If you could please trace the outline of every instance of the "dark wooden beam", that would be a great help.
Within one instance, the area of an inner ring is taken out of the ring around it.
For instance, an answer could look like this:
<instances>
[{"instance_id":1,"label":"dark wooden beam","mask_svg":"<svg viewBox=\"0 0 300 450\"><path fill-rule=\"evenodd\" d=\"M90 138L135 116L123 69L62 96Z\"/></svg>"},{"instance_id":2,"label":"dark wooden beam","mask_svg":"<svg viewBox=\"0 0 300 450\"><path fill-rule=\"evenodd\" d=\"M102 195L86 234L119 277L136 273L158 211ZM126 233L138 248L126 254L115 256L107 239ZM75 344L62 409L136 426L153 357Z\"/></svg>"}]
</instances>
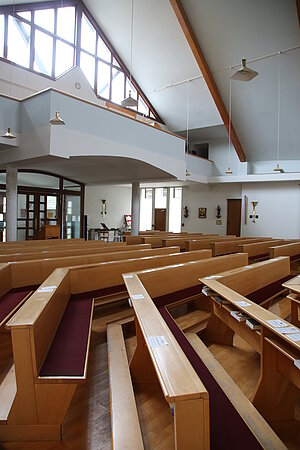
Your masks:
<instances>
[{"instance_id":1,"label":"dark wooden beam","mask_svg":"<svg viewBox=\"0 0 300 450\"><path fill-rule=\"evenodd\" d=\"M179 22L183 32L186 38L209 90L212 96L216 106L220 114L228 133L229 133L229 116L226 108L219 91L205 58L195 34L185 12L180 0L170 0L171 5ZM231 124L231 131L230 129L232 143L241 162L246 162L246 156L232 123Z\"/></svg>"},{"instance_id":2,"label":"dark wooden beam","mask_svg":"<svg viewBox=\"0 0 300 450\"><path fill-rule=\"evenodd\" d=\"M300 0L296 0L297 10L298 15L299 27L300 25Z\"/></svg>"}]
</instances>

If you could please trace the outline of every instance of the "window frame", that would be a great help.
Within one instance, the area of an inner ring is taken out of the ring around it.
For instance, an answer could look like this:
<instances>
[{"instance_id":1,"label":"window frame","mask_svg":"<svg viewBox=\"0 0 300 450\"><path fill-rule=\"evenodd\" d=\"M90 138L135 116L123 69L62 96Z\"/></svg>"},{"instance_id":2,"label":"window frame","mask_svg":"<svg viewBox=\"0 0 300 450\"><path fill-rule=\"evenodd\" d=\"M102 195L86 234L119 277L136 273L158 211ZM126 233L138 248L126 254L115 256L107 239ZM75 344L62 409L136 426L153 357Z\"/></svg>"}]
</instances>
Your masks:
<instances>
[{"instance_id":1,"label":"window frame","mask_svg":"<svg viewBox=\"0 0 300 450\"><path fill-rule=\"evenodd\" d=\"M112 101L112 76L113 68L124 73L124 99L126 94L126 90L127 80L130 81L130 73L126 66L88 10L81 0L65 0L63 4L63 8L72 6L75 7L74 43L72 43L57 35L57 10L62 7L61 2L57 1L31 3L25 4L17 4L0 7L0 14L4 14L4 42L3 57L0 57L0 61L8 63L52 80L58 79L75 66L80 66L80 53L82 52L94 58L95 62L94 81L92 88L97 98L119 106L121 105ZM8 49L8 16L11 16L28 25L31 27L30 38L30 55L28 68L11 61L7 59ZM35 53L35 34L37 30L49 36L53 39L52 63L51 75L39 71L34 69ZM74 52L73 55L73 66L68 69L63 73L55 78L56 49L58 40L72 47ZM81 47L81 25L83 13L96 32L95 54L89 52ZM162 120L145 95L133 76L131 76L131 83L137 93L137 102L142 99L148 109L147 115L135 109L128 108L138 115L143 116L164 124ZM109 98L105 98L98 94L98 62L101 62L110 67L109 92ZM54 9L54 29L53 33L34 23L34 11L44 9ZM111 54L110 63L98 56L98 37L102 40ZM30 21L18 15L19 12L31 11L31 19ZM118 65L114 64L114 60Z\"/></svg>"}]
</instances>

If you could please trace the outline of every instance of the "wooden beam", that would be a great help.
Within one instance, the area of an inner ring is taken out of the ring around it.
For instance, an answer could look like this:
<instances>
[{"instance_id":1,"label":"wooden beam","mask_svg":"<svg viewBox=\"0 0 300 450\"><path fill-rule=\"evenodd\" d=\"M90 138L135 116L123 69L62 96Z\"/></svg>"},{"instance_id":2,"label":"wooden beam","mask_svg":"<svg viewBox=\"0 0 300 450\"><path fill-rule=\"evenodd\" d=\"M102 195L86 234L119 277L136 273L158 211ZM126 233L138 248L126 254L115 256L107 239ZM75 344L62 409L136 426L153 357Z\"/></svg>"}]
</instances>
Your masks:
<instances>
[{"instance_id":1,"label":"wooden beam","mask_svg":"<svg viewBox=\"0 0 300 450\"><path fill-rule=\"evenodd\" d=\"M186 38L206 83L227 130L229 133L229 116L226 108L219 91L205 58L195 34L185 12L180 0L170 0L171 5L179 22L183 32ZM246 162L246 156L232 123L231 124L231 141L241 162Z\"/></svg>"},{"instance_id":2,"label":"wooden beam","mask_svg":"<svg viewBox=\"0 0 300 450\"><path fill-rule=\"evenodd\" d=\"M300 0L296 0L297 10L298 15L299 27L300 25Z\"/></svg>"}]
</instances>

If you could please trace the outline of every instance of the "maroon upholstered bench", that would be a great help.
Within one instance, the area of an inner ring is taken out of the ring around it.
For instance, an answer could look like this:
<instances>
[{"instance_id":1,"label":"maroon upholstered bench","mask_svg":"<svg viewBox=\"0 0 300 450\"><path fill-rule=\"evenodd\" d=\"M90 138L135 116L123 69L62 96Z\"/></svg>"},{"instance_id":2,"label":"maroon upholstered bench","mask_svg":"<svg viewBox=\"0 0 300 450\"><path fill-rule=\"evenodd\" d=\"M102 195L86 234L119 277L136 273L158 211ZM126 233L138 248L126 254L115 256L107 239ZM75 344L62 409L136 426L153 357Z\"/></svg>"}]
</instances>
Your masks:
<instances>
[{"instance_id":1,"label":"maroon upholstered bench","mask_svg":"<svg viewBox=\"0 0 300 450\"><path fill-rule=\"evenodd\" d=\"M246 295L246 297L250 299L252 301L260 305L261 304L265 302L269 299L274 297L275 296L280 294L284 289L282 288L282 284L292 278L293 278L293 275L289 275L285 277L261 288Z\"/></svg>"},{"instance_id":2,"label":"maroon upholstered bench","mask_svg":"<svg viewBox=\"0 0 300 450\"><path fill-rule=\"evenodd\" d=\"M43 365L39 374L39 378L50 377L65 378L63 377L81 378L85 378L86 359L88 352L89 339L91 322L91 317L93 310L93 296L87 296L79 298L75 296L71 296L63 315Z\"/></svg>"},{"instance_id":3,"label":"maroon upholstered bench","mask_svg":"<svg viewBox=\"0 0 300 450\"><path fill-rule=\"evenodd\" d=\"M225 448L224 443L226 443L226 448L233 450L240 450L242 441L242 448L246 450L254 450L263 448L234 407L224 392L215 380L213 376L201 360L184 334L180 329L166 308L166 305L174 302L175 292L171 296L168 303L167 296L159 297L152 299L156 305L165 304L157 308L195 370L209 393L210 407L210 445L212 450L220 450ZM178 297L181 295L177 293Z\"/></svg>"},{"instance_id":4,"label":"maroon upholstered bench","mask_svg":"<svg viewBox=\"0 0 300 450\"><path fill-rule=\"evenodd\" d=\"M24 287L12 289L3 295L0 299L0 328L7 321L24 302L28 299L30 295L36 288L36 286L27 286Z\"/></svg>"}]
</instances>

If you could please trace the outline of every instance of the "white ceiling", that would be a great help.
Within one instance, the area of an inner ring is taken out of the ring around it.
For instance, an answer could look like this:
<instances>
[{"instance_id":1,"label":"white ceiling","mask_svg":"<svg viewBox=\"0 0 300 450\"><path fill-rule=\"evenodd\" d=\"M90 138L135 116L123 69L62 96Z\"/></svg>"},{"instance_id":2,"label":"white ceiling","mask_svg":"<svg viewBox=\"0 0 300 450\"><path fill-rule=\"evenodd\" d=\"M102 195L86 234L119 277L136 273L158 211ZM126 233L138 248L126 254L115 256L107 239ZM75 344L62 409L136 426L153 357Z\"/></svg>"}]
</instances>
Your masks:
<instances>
[{"instance_id":1,"label":"white ceiling","mask_svg":"<svg viewBox=\"0 0 300 450\"><path fill-rule=\"evenodd\" d=\"M33 161L29 162L28 165L18 165L18 168L29 168L39 170L44 170L76 180L89 185L114 184L130 183L133 181L169 181L173 179L171 175L151 165L138 160L128 158L116 157L72 157L68 159L53 157L43 157L39 162Z\"/></svg>"},{"instance_id":2,"label":"white ceiling","mask_svg":"<svg viewBox=\"0 0 300 450\"><path fill-rule=\"evenodd\" d=\"M186 130L188 122L189 129L205 129L200 133L201 139L218 138L219 134L205 136L205 131L222 124L220 117L168 0L134 0L133 75L155 108L171 130ZM300 31L295 0L181 0L227 108L229 103L229 67L239 64L243 53L243 24L245 24L245 56L250 61L300 44ZM278 58L281 60L280 159L300 159L300 48L281 55L264 58L248 65L259 72L259 76L248 83L232 81L232 119L248 160L276 160L278 95ZM84 2L127 66L130 67L130 40L131 0L85 0ZM198 76L196 80L190 82L190 107L187 119L187 83L163 89L167 85L176 83ZM1 0L0 5L11 3L6 0Z\"/></svg>"}]
</instances>

